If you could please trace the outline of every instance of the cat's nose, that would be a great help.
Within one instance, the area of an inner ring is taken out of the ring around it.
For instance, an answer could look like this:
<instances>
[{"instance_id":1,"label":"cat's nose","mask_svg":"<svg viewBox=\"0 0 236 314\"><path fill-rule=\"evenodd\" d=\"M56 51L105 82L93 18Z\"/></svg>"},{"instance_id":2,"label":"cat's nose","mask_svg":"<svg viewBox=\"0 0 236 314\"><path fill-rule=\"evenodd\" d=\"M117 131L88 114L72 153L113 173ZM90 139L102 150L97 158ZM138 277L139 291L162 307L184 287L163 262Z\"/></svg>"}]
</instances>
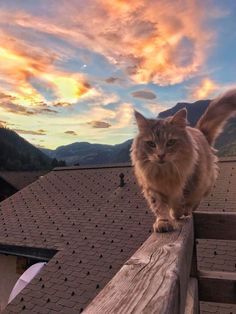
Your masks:
<instances>
[{"instance_id":1,"label":"cat's nose","mask_svg":"<svg viewBox=\"0 0 236 314\"><path fill-rule=\"evenodd\" d=\"M158 153L158 157L161 161L162 160L165 158L165 153L160 153L159 155Z\"/></svg>"}]
</instances>

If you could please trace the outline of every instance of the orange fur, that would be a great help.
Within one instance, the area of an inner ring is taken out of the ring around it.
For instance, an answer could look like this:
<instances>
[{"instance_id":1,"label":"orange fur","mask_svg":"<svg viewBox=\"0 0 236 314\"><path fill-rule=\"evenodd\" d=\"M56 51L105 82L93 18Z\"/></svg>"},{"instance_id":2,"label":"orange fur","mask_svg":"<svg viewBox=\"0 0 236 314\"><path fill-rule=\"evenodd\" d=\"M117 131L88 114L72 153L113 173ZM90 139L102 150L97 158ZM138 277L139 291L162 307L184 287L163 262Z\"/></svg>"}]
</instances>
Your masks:
<instances>
[{"instance_id":1,"label":"orange fur","mask_svg":"<svg viewBox=\"0 0 236 314\"><path fill-rule=\"evenodd\" d=\"M139 132L133 142L131 149L131 159L134 166L134 172L151 209L154 213L156 217L156 221L154 225L155 230L161 232L173 230L175 224L175 220L185 215L189 214L196 209L203 197L207 195L215 182L218 173L217 158L215 155L215 150L210 146L222 130L225 123L232 115L236 110L236 90L228 92L219 98L211 102L210 106L201 118L195 128L187 126L186 113L186 109L182 109L173 116L165 119L147 119L137 112L135 112L136 120L139 128Z\"/></svg>"},{"instance_id":2,"label":"orange fur","mask_svg":"<svg viewBox=\"0 0 236 314\"><path fill-rule=\"evenodd\" d=\"M206 137L210 145L214 144L215 140L219 134L223 131L223 128L228 119L234 115L236 110L236 89L228 91L228 92L212 101L206 111L197 123L196 127L201 130Z\"/></svg>"}]
</instances>

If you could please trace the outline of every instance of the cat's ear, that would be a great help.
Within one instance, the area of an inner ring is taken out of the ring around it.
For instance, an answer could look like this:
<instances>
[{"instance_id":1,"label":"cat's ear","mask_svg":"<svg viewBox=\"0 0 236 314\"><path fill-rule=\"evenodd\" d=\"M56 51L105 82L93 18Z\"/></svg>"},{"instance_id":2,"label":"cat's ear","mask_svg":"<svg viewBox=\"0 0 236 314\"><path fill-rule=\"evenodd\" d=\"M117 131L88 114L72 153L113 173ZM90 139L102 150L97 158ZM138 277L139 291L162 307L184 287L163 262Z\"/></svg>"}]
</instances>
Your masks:
<instances>
[{"instance_id":1,"label":"cat's ear","mask_svg":"<svg viewBox=\"0 0 236 314\"><path fill-rule=\"evenodd\" d=\"M137 124L138 127L140 131L144 129L148 126L148 122L146 118L140 113L138 111L134 110L134 114Z\"/></svg>"},{"instance_id":2,"label":"cat's ear","mask_svg":"<svg viewBox=\"0 0 236 314\"><path fill-rule=\"evenodd\" d=\"M188 125L187 116L187 112L186 108L184 108L180 110L172 117L171 122L172 123L178 126L182 127L186 127L187 123Z\"/></svg>"}]
</instances>

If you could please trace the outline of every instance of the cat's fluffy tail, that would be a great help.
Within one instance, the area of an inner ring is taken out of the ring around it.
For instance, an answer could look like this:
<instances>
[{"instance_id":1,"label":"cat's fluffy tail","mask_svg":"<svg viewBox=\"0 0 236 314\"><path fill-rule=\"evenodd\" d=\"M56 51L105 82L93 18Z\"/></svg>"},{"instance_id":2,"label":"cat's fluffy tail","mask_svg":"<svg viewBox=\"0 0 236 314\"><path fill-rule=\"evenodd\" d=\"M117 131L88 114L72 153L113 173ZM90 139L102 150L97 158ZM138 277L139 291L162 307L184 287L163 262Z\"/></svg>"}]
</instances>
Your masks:
<instances>
[{"instance_id":1,"label":"cat's fluffy tail","mask_svg":"<svg viewBox=\"0 0 236 314\"><path fill-rule=\"evenodd\" d=\"M196 128L200 129L205 136L210 145L214 144L214 142L218 136L223 130L225 124L229 118L233 116L236 112L236 89L234 89L229 91L217 98L212 101L205 112L199 120L196 126Z\"/></svg>"}]
</instances>

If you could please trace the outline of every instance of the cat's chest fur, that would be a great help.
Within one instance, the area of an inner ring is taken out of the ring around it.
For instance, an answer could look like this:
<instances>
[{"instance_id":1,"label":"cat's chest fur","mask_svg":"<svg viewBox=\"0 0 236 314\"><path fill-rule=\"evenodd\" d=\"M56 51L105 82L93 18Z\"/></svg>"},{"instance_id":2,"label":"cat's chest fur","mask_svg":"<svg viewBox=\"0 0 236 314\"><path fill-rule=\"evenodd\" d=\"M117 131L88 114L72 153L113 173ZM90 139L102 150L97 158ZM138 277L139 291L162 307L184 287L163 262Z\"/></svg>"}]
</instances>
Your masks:
<instances>
[{"instance_id":1,"label":"cat's chest fur","mask_svg":"<svg viewBox=\"0 0 236 314\"><path fill-rule=\"evenodd\" d=\"M167 164L168 165L157 166L153 165L149 165L140 171L144 172L143 173L143 178L144 188L152 191L158 193L165 195L169 197L173 194L173 196L184 188L186 182L189 174L185 172L185 176L184 174L179 172L178 168L172 166Z\"/></svg>"}]
</instances>

